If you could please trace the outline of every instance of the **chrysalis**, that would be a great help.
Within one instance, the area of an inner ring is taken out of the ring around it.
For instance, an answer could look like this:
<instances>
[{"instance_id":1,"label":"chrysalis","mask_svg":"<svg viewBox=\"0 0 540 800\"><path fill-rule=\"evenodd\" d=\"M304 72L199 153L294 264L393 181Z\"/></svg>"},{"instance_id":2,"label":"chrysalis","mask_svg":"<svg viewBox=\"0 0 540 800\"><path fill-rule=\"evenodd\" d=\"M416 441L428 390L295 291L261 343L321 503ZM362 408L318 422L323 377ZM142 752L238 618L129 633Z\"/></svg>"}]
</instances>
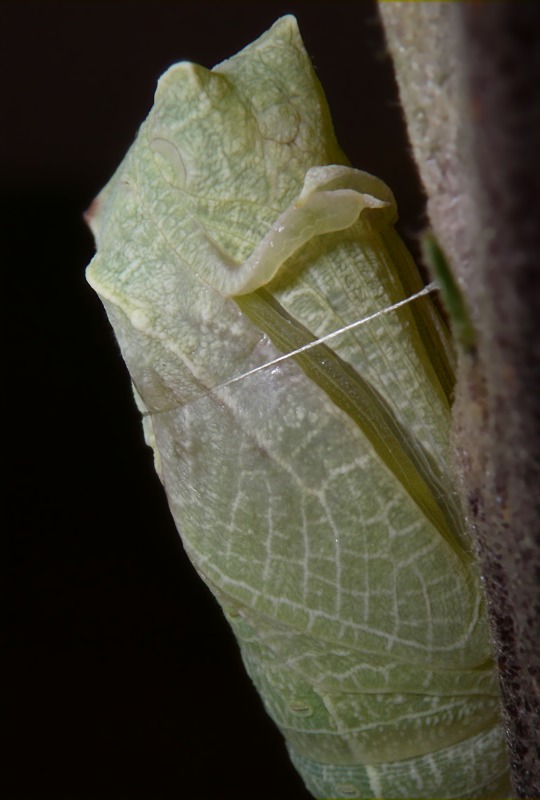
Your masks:
<instances>
[{"instance_id":1,"label":"chrysalis","mask_svg":"<svg viewBox=\"0 0 540 800\"><path fill-rule=\"evenodd\" d=\"M343 336L239 380L231 380L333 330L415 293L422 285L411 258L395 232L396 206L391 192L379 179L351 168L336 142L326 102L292 16L287 16L239 54L210 70L185 62L172 66L159 81L153 108L121 166L96 201L90 221L98 247L87 277L102 299L129 369L147 437L185 548L197 571L218 599L237 636L246 668L285 738L292 759L315 797L505 797L507 768L483 601L447 465L453 362L447 332L428 296Z\"/></svg>"}]
</instances>

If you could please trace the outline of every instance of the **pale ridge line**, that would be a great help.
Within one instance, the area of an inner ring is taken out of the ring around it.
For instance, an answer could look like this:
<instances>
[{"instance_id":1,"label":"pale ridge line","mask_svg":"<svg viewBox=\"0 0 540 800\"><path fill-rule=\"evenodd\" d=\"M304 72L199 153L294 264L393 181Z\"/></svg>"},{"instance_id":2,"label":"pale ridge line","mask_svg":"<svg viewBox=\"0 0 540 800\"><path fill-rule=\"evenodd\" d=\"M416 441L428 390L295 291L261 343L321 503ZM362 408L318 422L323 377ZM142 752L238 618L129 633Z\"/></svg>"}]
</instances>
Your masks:
<instances>
[{"instance_id":1,"label":"pale ridge line","mask_svg":"<svg viewBox=\"0 0 540 800\"><path fill-rule=\"evenodd\" d=\"M253 375L263 370L274 366L288 359L324 343L338 336L399 308L413 301L438 289L437 283L433 281L417 292L410 296L387 307L349 324L319 338L295 350L291 351L232 378L215 387L212 391L216 392Z\"/></svg>"}]
</instances>

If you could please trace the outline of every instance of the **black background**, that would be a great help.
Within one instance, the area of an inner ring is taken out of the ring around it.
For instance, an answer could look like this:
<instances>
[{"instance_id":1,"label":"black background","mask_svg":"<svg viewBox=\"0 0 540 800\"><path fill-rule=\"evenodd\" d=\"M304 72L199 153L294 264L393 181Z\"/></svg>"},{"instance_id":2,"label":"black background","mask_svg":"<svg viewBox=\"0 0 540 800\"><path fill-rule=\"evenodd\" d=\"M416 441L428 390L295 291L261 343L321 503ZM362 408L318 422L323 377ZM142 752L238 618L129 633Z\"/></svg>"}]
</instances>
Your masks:
<instances>
[{"instance_id":1,"label":"black background","mask_svg":"<svg viewBox=\"0 0 540 800\"><path fill-rule=\"evenodd\" d=\"M236 644L216 604L186 559L143 439L126 372L99 301L84 281L84 269L93 254L93 242L80 216L119 163L151 105L156 79L172 63L185 58L211 67L252 41L283 13L294 12L330 102L339 139L354 165L379 175L393 187L401 210L402 230L414 238L422 222L422 201L405 139L391 68L385 53L375 5L371 2L68 2L22 2L0 3L2 226L2 268L5 304L3 380L5 406L4 471L8 480L5 574L7 623L3 636L3 696L0 793L4 798L234 798L238 800L302 799L310 797L290 765L282 742L242 669Z\"/></svg>"}]
</instances>

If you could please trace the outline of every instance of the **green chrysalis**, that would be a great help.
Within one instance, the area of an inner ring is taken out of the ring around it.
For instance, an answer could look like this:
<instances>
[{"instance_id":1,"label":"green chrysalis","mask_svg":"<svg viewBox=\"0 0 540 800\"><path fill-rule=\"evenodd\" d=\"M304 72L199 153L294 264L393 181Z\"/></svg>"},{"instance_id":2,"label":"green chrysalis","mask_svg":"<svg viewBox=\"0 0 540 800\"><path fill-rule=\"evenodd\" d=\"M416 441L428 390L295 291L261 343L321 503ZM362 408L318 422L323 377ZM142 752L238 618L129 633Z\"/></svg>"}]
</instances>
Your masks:
<instances>
[{"instance_id":1,"label":"green chrysalis","mask_svg":"<svg viewBox=\"0 0 540 800\"><path fill-rule=\"evenodd\" d=\"M285 735L291 758L315 797L500 797L506 790L506 760L483 601L447 465L453 361L447 330L428 296L340 337L236 382L231 380L287 352L418 291L423 285L411 258L395 231L396 207L392 193L380 180L350 167L335 139L329 112L293 17L287 15L250 46L210 71L186 62L171 67L159 81L154 106L121 166L98 198L89 220L98 244L87 278L101 297L129 368L147 439L186 550L195 567L220 602L238 639L244 661L269 713Z\"/></svg>"}]
</instances>

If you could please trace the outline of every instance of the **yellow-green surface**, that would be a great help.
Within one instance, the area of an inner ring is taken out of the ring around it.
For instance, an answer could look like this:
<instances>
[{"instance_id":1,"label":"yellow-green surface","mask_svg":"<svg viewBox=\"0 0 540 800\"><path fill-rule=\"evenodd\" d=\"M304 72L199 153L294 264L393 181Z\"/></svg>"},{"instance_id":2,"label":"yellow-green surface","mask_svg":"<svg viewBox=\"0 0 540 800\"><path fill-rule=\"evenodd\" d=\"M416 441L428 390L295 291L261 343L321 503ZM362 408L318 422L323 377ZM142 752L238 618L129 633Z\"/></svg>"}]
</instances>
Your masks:
<instances>
[{"instance_id":1,"label":"yellow-green surface","mask_svg":"<svg viewBox=\"0 0 540 800\"><path fill-rule=\"evenodd\" d=\"M452 359L446 331L427 297L319 348L226 386L226 382L294 347L403 298L422 286L414 265L392 227L397 214L392 194L380 180L349 167L335 140L327 106L292 17L285 17L251 46L211 71L185 62L171 67L159 82L154 107L122 165L96 202L91 222L98 248L87 277L102 298L131 374L147 437L187 554L226 612L240 643L245 663L270 713L285 734L292 757L315 797L451 797L500 795L493 785L506 768L482 597L447 471Z\"/></svg>"}]
</instances>

